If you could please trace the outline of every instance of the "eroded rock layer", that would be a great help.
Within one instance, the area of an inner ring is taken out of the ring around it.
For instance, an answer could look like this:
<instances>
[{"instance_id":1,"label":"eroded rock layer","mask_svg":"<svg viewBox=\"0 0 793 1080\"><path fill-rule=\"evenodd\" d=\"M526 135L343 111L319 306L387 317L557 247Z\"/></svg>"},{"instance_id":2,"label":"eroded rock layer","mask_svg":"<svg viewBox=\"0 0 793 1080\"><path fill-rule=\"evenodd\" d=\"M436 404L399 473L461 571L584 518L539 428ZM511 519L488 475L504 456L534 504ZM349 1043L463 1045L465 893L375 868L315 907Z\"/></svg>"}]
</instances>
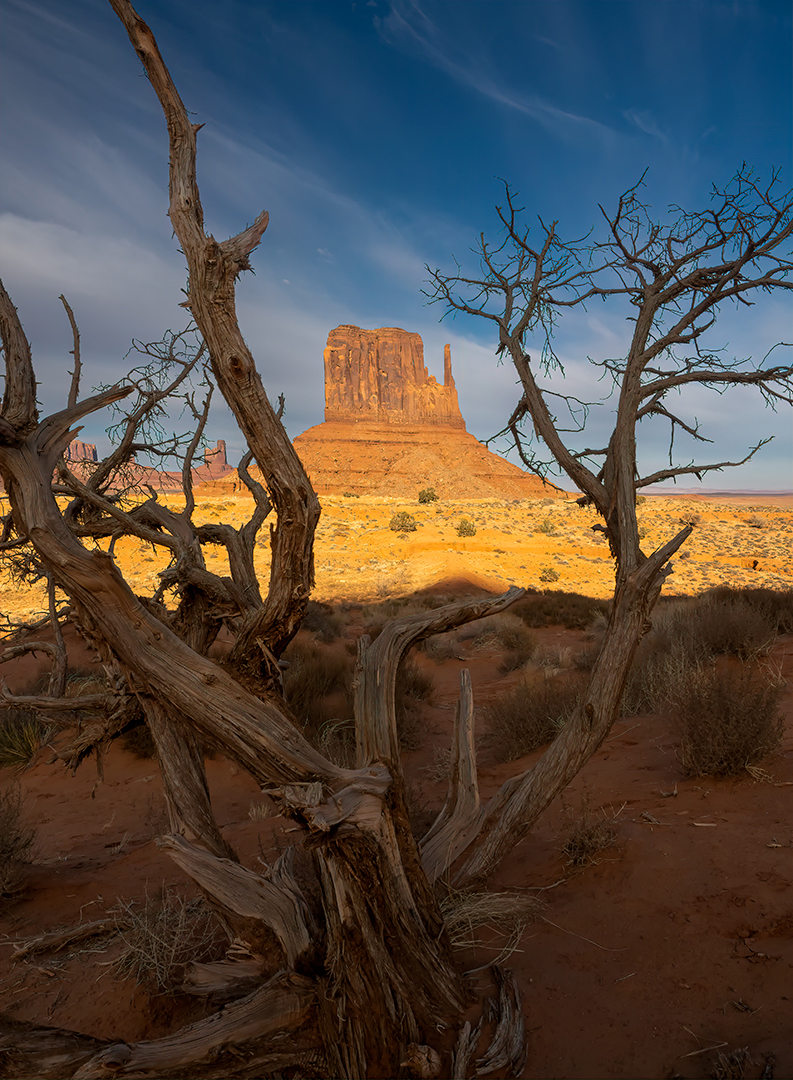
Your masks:
<instances>
[{"instance_id":1,"label":"eroded rock layer","mask_svg":"<svg viewBox=\"0 0 793 1080\"><path fill-rule=\"evenodd\" d=\"M424 363L423 341L418 334L395 328L365 329L343 324L330 332L324 353L326 406L325 419L329 422L374 422L382 424L404 424L437 425L465 430L451 368L450 345L445 346L443 385L429 374Z\"/></svg>"}]
</instances>

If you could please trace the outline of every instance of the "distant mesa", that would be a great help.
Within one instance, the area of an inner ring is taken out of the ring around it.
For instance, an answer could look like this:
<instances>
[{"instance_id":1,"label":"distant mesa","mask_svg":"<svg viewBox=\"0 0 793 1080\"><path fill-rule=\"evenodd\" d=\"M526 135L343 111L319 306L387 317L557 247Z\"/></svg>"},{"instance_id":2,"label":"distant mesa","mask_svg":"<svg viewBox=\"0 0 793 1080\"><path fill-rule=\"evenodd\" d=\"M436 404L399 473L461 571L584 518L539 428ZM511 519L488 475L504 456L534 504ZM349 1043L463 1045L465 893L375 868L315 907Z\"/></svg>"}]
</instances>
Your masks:
<instances>
[{"instance_id":1,"label":"distant mesa","mask_svg":"<svg viewBox=\"0 0 793 1080\"><path fill-rule=\"evenodd\" d=\"M344 324L331 331L324 353L325 383L325 422L370 422L394 424L430 424L466 430L460 411L451 366L451 348L447 343L444 352L444 380L441 386L424 365L424 344L419 334L396 328L383 328L370 331Z\"/></svg>"},{"instance_id":2,"label":"distant mesa","mask_svg":"<svg viewBox=\"0 0 793 1080\"><path fill-rule=\"evenodd\" d=\"M67 447L64 456L67 461L77 462L80 461L89 461L94 462L98 461L98 455L96 445L77 440L72 440Z\"/></svg>"},{"instance_id":3,"label":"distant mesa","mask_svg":"<svg viewBox=\"0 0 793 1080\"><path fill-rule=\"evenodd\" d=\"M530 498L553 493L554 488L490 451L465 429L453 376L450 345L445 345L443 384L427 373L421 336L395 327L369 330L343 324L330 332L324 354L326 420L295 438L294 445L317 493L389 496L414 499L422 488L433 487L441 499Z\"/></svg>"}]
</instances>

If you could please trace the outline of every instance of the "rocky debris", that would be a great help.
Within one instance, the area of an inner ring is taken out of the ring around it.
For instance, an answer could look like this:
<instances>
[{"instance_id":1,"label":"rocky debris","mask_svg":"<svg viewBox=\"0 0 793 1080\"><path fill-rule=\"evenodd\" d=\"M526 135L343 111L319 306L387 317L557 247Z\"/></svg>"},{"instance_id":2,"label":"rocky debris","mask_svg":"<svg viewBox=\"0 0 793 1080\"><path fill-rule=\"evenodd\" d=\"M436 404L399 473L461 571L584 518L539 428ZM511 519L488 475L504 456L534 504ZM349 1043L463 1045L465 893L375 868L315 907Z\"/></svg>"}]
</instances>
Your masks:
<instances>
[{"instance_id":1,"label":"rocky debris","mask_svg":"<svg viewBox=\"0 0 793 1080\"><path fill-rule=\"evenodd\" d=\"M350 325L342 325L330 332L324 353L326 406L325 419L329 422L368 422L391 424L433 425L465 430L452 374L450 345L445 345L443 385L429 374L424 363L423 341L418 334L397 328L366 330Z\"/></svg>"}]
</instances>

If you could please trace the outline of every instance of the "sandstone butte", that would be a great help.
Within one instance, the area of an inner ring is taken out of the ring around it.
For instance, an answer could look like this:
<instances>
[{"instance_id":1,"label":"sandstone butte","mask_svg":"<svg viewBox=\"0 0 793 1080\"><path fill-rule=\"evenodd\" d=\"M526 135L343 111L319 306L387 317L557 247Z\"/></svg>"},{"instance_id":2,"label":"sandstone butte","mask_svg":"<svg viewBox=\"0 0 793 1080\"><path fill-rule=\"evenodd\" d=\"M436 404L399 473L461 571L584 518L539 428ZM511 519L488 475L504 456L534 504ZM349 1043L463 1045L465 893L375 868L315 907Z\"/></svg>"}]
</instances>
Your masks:
<instances>
[{"instance_id":1,"label":"sandstone butte","mask_svg":"<svg viewBox=\"0 0 793 1080\"><path fill-rule=\"evenodd\" d=\"M527 498L554 494L556 489L490 451L468 432L460 410L452 370L450 345L445 345L443 384L427 373L421 336L398 328L365 329L343 324L330 332L324 353L325 421L298 436L293 443L317 493L406 497L415 498L421 489L432 487L442 499Z\"/></svg>"}]
</instances>

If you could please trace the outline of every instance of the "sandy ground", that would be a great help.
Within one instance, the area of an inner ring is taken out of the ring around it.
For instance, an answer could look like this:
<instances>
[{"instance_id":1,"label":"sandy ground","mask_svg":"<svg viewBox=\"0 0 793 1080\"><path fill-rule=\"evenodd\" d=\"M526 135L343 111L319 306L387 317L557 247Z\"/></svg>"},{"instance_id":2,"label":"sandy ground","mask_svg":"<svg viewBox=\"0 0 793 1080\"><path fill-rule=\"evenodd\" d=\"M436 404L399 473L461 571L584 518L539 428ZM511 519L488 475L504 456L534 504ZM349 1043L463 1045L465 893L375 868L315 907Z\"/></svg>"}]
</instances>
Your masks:
<instances>
[{"instance_id":1,"label":"sandy ground","mask_svg":"<svg viewBox=\"0 0 793 1080\"><path fill-rule=\"evenodd\" d=\"M497 872L490 887L537 890L546 905L509 960L523 990L529 1051L524 1077L708 1077L718 1053L747 1046L754 1062L745 1075L759 1078L767 1054L775 1055L775 1077L793 1077L790 1016L793 991L793 828L789 811L793 765L793 635L778 640L772 658L788 682L783 703L787 726L783 745L763 763L766 779L706 780L682 777L672 722L658 714L624 718L575 781ZM111 970L121 945L113 938L72 951L13 963L14 942L46 930L103 917L122 901L140 903L164 884L187 888L186 879L153 842L168 827L156 762L136 759L116 742L106 757L101 785L91 759L72 776L43 749L26 772L0 771L0 784L19 781L38 840L27 891L0 917L0 1006L15 1017L125 1040L161 1036L206 1009L185 998L153 997ZM556 567L561 577L552 586L602 596L608 593L609 554L591 532L592 514L558 499L544 505L480 503L432 506L327 497L317 548L317 596L328 599L372 599L415 589L428 578L461 576L499 589L508 582L538 585L542 567ZM701 514L687 560L678 560L672 589L685 594L719 582L791 586L789 548L792 524L789 506L662 499L641 504L651 546L668 537L682 515ZM438 663L419 652L415 661L435 679L436 703L422 706L420 747L404 755L415 801L429 813L442 804L446 784L435 776L439 749L448 748L461 668L470 669L478 711L480 785L485 798L534 759L496 765L489 747L482 705L517 676L499 674L500 652L466 643L459 658ZM280 819L253 820L249 811L263 800L250 777L222 757L207 763L214 808L223 832L247 866L255 868L285 841ZM578 813L585 799L592 811L615 816L616 844L591 865L571 871L561 852L568 812ZM568 657L586 644L584 633L551 627L538 632L544 650ZM481 968L495 958L504 940L484 929L479 947L460 954L465 971ZM413 512L421 527L402 540L387 527L395 508ZM134 545L129 568L143 586L156 572ZM463 540L454 531L461 515L477 522L477 536ZM353 620L339 648L350 645L363 626ZM471 976L476 990L488 990L487 968ZM8 680L18 689L34 674L29 667ZM30 598L20 597L18 611L31 610ZM534 530L548 519L555 534ZM745 522L755 514L762 520L760 529ZM243 510L227 500L223 512Z\"/></svg>"},{"instance_id":2,"label":"sandy ground","mask_svg":"<svg viewBox=\"0 0 793 1080\"><path fill-rule=\"evenodd\" d=\"M465 579L497 592L511 585L555 588L603 598L612 594L613 563L603 534L592 530L598 519L592 509L579 507L572 498L543 498L527 500L447 501L421 505L417 501L363 497L322 496L323 509L315 545L316 584L313 599L334 601L366 600L405 595L445 579ZM647 553L667 542L692 517L698 524L674 564L674 572L665 585L665 594L694 594L718 584L786 588L793 585L793 496L721 496L717 498L647 496L638 509ZM119 541L115 551L120 567L135 591L155 591L158 572L167 565L167 557L136 538ZM43 588L16 587L7 577L0 576L0 612L28 620L47 609ZM236 525L247 519L252 502L244 496L199 497L196 520L224 520ZM269 568L269 545L266 523L257 542L256 563L261 580L266 582ZM403 510L415 518L416 531L397 533L388 527L394 515ZM209 548L207 561L210 569L228 574L224 553ZM463 518L473 522L477 533L461 538L456 531Z\"/></svg>"}]
</instances>

